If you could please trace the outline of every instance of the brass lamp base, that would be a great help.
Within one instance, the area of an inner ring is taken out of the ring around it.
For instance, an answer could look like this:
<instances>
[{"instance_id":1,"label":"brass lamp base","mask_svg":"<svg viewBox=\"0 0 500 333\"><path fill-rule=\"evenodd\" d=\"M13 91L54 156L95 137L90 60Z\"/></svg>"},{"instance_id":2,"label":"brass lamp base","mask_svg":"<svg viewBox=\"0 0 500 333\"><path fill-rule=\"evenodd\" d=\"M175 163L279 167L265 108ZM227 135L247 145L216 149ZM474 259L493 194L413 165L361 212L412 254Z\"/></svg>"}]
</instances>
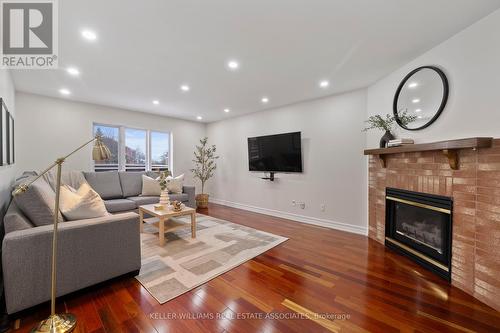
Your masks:
<instances>
[{"instance_id":1,"label":"brass lamp base","mask_svg":"<svg viewBox=\"0 0 500 333\"><path fill-rule=\"evenodd\" d=\"M40 333L44 332L57 333L64 333L73 331L76 326L76 318L73 314L67 313L62 314L58 314L52 315L46 319L42 321L35 327L31 331L31 333Z\"/></svg>"}]
</instances>

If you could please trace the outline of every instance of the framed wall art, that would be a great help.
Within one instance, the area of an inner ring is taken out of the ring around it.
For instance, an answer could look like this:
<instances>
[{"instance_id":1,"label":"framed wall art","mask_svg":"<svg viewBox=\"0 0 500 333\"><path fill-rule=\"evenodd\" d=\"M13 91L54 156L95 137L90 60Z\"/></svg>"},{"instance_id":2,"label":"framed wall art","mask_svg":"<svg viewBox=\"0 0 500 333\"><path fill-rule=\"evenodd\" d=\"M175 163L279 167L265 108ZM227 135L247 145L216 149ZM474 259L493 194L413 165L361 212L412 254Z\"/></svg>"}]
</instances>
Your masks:
<instances>
[{"instance_id":1,"label":"framed wall art","mask_svg":"<svg viewBox=\"0 0 500 333\"><path fill-rule=\"evenodd\" d=\"M0 122L0 166L15 164L15 152L14 129L14 119L11 113L9 112L4 99L0 97L0 109L1 107Z\"/></svg>"}]
</instances>

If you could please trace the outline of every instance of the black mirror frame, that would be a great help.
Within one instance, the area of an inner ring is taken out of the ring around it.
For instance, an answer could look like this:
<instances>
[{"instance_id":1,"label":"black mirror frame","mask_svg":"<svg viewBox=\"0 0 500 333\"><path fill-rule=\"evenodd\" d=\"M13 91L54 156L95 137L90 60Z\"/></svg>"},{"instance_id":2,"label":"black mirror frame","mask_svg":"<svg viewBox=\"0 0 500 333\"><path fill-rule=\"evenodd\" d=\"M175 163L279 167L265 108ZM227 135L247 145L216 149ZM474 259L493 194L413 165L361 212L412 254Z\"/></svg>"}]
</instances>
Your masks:
<instances>
[{"instance_id":1,"label":"black mirror frame","mask_svg":"<svg viewBox=\"0 0 500 333\"><path fill-rule=\"evenodd\" d=\"M433 66L422 66L413 70L405 76L399 85L396 91L393 102L393 113L396 121L399 126L404 129L412 131L420 130L425 128L429 126L440 116L446 105L448 99L449 91L449 86L447 78L445 74L442 70L437 67ZM414 74L418 72L423 69L429 69L433 70L437 72L441 79L443 84L443 97L440 105L438 110L431 120L422 126L417 128L409 128L402 124L398 116L397 104L400 93L405 84Z\"/></svg>"}]
</instances>

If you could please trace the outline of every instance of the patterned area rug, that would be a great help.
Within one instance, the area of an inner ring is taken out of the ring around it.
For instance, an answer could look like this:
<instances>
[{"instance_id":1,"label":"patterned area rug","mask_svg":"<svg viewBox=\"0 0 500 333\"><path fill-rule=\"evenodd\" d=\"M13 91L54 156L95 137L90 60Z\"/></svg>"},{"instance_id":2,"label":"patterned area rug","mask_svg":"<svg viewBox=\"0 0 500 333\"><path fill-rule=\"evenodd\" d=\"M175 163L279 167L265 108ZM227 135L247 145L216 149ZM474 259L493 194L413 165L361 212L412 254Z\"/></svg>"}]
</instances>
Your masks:
<instances>
[{"instance_id":1,"label":"patterned area rug","mask_svg":"<svg viewBox=\"0 0 500 333\"><path fill-rule=\"evenodd\" d=\"M160 304L164 303L218 276L272 248L287 240L287 238L261 231L248 227L204 215L197 214L197 230L196 239L191 239L190 220L189 216L173 219L167 222L166 228L186 223L186 228L178 228L165 234L166 243L164 247L160 247L158 237L158 229L152 225L144 225L144 231L141 235L142 247L142 266L139 274L136 278Z\"/></svg>"}]
</instances>

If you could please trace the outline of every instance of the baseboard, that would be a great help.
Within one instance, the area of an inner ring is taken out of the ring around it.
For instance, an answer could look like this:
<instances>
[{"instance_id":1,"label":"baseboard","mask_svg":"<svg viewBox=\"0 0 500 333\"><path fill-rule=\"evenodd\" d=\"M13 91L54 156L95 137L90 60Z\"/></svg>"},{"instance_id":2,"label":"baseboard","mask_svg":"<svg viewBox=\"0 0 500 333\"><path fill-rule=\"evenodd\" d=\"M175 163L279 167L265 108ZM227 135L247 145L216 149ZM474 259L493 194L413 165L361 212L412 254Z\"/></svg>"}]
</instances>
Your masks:
<instances>
[{"instance_id":1,"label":"baseboard","mask_svg":"<svg viewBox=\"0 0 500 333\"><path fill-rule=\"evenodd\" d=\"M222 205L249 211L277 217L308 224L325 227L332 229L368 236L368 228L364 227L356 226L330 220L311 217L275 210L248 205L215 198L210 198L211 202Z\"/></svg>"}]
</instances>

